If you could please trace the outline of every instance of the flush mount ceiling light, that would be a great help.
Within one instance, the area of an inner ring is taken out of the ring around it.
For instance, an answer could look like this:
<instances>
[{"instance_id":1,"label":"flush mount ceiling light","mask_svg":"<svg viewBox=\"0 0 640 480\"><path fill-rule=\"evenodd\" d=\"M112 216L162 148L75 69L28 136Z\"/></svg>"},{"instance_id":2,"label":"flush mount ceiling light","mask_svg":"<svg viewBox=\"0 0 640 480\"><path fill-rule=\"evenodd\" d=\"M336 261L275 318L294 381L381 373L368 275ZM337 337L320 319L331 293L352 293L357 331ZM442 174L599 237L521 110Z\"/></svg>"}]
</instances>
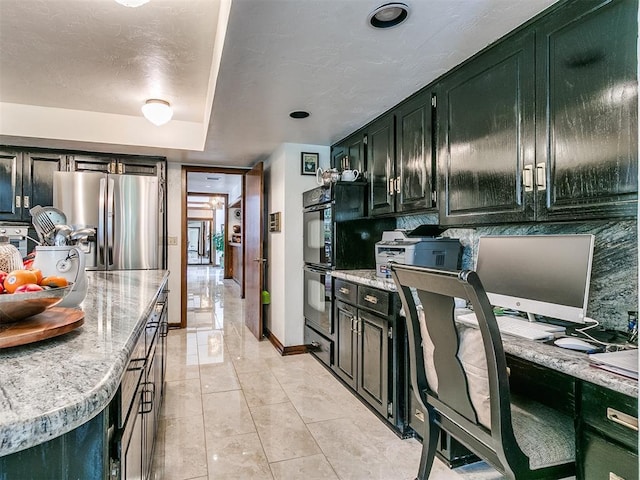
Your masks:
<instances>
[{"instance_id":1,"label":"flush mount ceiling light","mask_svg":"<svg viewBox=\"0 0 640 480\"><path fill-rule=\"evenodd\" d=\"M377 8L369 14L368 19L369 24L375 28L379 28L381 29L393 27L405 21L409 14L409 8L406 4L394 2L392 3L385 4Z\"/></svg>"},{"instance_id":2,"label":"flush mount ceiling light","mask_svg":"<svg viewBox=\"0 0 640 480\"><path fill-rule=\"evenodd\" d=\"M133 8L138 7L145 4L149 2L151 0L114 0L118 3L124 6Z\"/></svg>"},{"instance_id":3,"label":"flush mount ceiling light","mask_svg":"<svg viewBox=\"0 0 640 480\"><path fill-rule=\"evenodd\" d=\"M289 114L289 116L292 118L297 119L301 119L306 118L310 116L310 113L305 111L294 111Z\"/></svg>"},{"instance_id":4,"label":"flush mount ceiling light","mask_svg":"<svg viewBox=\"0 0 640 480\"><path fill-rule=\"evenodd\" d=\"M173 111L168 101L157 99L148 99L142 107L142 112L146 119L155 125L158 126L165 124L171 120L173 113Z\"/></svg>"}]
</instances>

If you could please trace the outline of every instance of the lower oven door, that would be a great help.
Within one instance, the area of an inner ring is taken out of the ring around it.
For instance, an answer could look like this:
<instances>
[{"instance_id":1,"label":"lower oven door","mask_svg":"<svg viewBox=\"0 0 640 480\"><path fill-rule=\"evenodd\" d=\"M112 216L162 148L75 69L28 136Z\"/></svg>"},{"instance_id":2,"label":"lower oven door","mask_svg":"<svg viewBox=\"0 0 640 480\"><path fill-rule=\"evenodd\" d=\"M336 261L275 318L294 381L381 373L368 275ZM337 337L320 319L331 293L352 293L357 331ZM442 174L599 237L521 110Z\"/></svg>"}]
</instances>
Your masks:
<instances>
[{"instance_id":1,"label":"lower oven door","mask_svg":"<svg viewBox=\"0 0 640 480\"><path fill-rule=\"evenodd\" d=\"M331 336L333 332L333 328L331 310L331 296L332 288L330 271L307 265L304 266L304 315L308 325L309 325L324 335Z\"/></svg>"}]
</instances>

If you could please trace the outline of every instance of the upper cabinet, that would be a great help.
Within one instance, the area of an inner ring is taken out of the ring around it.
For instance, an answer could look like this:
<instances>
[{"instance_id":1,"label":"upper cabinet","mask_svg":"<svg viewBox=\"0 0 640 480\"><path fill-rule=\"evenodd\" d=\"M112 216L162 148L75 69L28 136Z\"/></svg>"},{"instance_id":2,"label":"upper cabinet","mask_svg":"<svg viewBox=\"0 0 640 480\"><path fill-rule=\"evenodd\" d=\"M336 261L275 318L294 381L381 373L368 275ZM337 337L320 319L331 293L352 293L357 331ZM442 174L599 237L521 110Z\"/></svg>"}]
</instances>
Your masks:
<instances>
[{"instance_id":1,"label":"upper cabinet","mask_svg":"<svg viewBox=\"0 0 640 480\"><path fill-rule=\"evenodd\" d=\"M438 86L437 107L438 133L438 170L440 186L440 223L446 225L533 220L534 191L525 191L523 183L525 168L535 162L535 123L534 36L530 34L519 36L490 49L447 76Z\"/></svg>"},{"instance_id":2,"label":"upper cabinet","mask_svg":"<svg viewBox=\"0 0 640 480\"><path fill-rule=\"evenodd\" d=\"M397 213L431 208L436 206L435 183L435 154L433 146L433 117L435 113L435 104L436 98L430 91L421 93L402 104L395 112L396 133L395 192L395 205Z\"/></svg>"},{"instance_id":3,"label":"upper cabinet","mask_svg":"<svg viewBox=\"0 0 640 480\"><path fill-rule=\"evenodd\" d=\"M331 153L331 167L336 168L340 171L347 170L357 170L362 173L365 169L364 161L365 157L364 148L364 132L358 131L333 147Z\"/></svg>"},{"instance_id":4,"label":"upper cabinet","mask_svg":"<svg viewBox=\"0 0 640 480\"><path fill-rule=\"evenodd\" d=\"M637 109L637 1L630 0L610 1L586 1L582 0L545 17L537 24L536 62L537 66L536 78L538 99L537 122L538 141L537 145L535 187L543 193L538 196L538 219L575 219L635 215L637 207L638 156Z\"/></svg>"},{"instance_id":5,"label":"upper cabinet","mask_svg":"<svg viewBox=\"0 0 640 480\"><path fill-rule=\"evenodd\" d=\"M369 215L375 215L394 212L395 177L394 172L395 149L394 120L393 115L385 115L367 127L366 141L367 173L369 184Z\"/></svg>"},{"instance_id":6,"label":"upper cabinet","mask_svg":"<svg viewBox=\"0 0 640 480\"><path fill-rule=\"evenodd\" d=\"M67 156L59 153L37 152L22 152L17 150L7 149L0 152L0 221L31 222L30 208L35 205L50 206L53 201L53 172L66 168Z\"/></svg>"},{"instance_id":7,"label":"upper cabinet","mask_svg":"<svg viewBox=\"0 0 640 480\"><path fill-rule=\"evenodd\" d=\"M428 209L435 206L435 195L433 137L433 116L435 100L430 91L425 91L402 103L398 108L382 117L367 127L366 160L368 177L370 184L369 212L372 216L393 213L401 213Z\"/></svg>"},{"instance_id":8,"label":"upper cabinet","mask_svg":"<svg viewBox=\"0 0 640 480\"><path fill-rule=\"evenodd\" d=\"M637 206L637 88L636 71L637 1L588 1L578 0L564 5L469 61L442 80L438 86L438 108L440 224L447 225L556 220L580 220L635 215Z\"/></svg>"}]
</instances>

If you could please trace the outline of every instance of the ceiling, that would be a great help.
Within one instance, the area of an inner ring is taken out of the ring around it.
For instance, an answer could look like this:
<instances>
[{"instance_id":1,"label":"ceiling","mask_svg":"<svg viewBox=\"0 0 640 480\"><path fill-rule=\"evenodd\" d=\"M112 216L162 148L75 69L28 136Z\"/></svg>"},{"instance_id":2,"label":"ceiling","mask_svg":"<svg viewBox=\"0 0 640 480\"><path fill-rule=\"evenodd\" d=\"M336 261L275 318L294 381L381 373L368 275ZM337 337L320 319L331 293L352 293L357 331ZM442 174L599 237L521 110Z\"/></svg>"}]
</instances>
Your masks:
<instances>
[{"instance_id":1,"label":"ceiling","mask_svg":"<svg viewBox=\"0 0 640 480\"><path fill-rule=\"evenodd\" d=\"M387 0L153 0L137 9L124 7L111 0L0 0L0 144L108 152L164 155L171 161L189 164L247 167L270 154L284 142L328 145L336 142L552 4L556 0L404 0L412 8L407 22L387 30L375 30L366 23L367 14ZM148 97L169 100L175 111L172 122L157 128L143 118L139 108ZM312 116L294 121L287 115L294 110L308 110Z\"/></svg>"}]
</instances>

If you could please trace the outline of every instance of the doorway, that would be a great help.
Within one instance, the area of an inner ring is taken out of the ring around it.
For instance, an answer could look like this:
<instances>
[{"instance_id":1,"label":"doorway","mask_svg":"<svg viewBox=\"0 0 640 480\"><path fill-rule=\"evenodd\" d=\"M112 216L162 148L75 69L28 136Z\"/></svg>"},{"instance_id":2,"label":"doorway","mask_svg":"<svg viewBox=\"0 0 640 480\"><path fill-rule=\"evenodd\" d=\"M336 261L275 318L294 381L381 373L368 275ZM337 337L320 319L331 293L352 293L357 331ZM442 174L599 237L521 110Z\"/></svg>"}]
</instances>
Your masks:
<instances>
[{"instance_id":1,"label":"doorway","mask_svg":"<svg viewBox=\"0 0 640 480\"><path fill-rule=\"evenodd\" d=\"M189 290L188 279L201 276L204 272L209 276L219 279L234 279L239 287L240 297L244 298L242 269L244 253L242 238L242 203L245 170L224 168L186 167L182 168L182 243L181 262L182 266L181 279L181 328L187 327L188 309L194 308L194 300ZM236 273L234 277L234 264Z\"/></svg>"}]
</instances>

